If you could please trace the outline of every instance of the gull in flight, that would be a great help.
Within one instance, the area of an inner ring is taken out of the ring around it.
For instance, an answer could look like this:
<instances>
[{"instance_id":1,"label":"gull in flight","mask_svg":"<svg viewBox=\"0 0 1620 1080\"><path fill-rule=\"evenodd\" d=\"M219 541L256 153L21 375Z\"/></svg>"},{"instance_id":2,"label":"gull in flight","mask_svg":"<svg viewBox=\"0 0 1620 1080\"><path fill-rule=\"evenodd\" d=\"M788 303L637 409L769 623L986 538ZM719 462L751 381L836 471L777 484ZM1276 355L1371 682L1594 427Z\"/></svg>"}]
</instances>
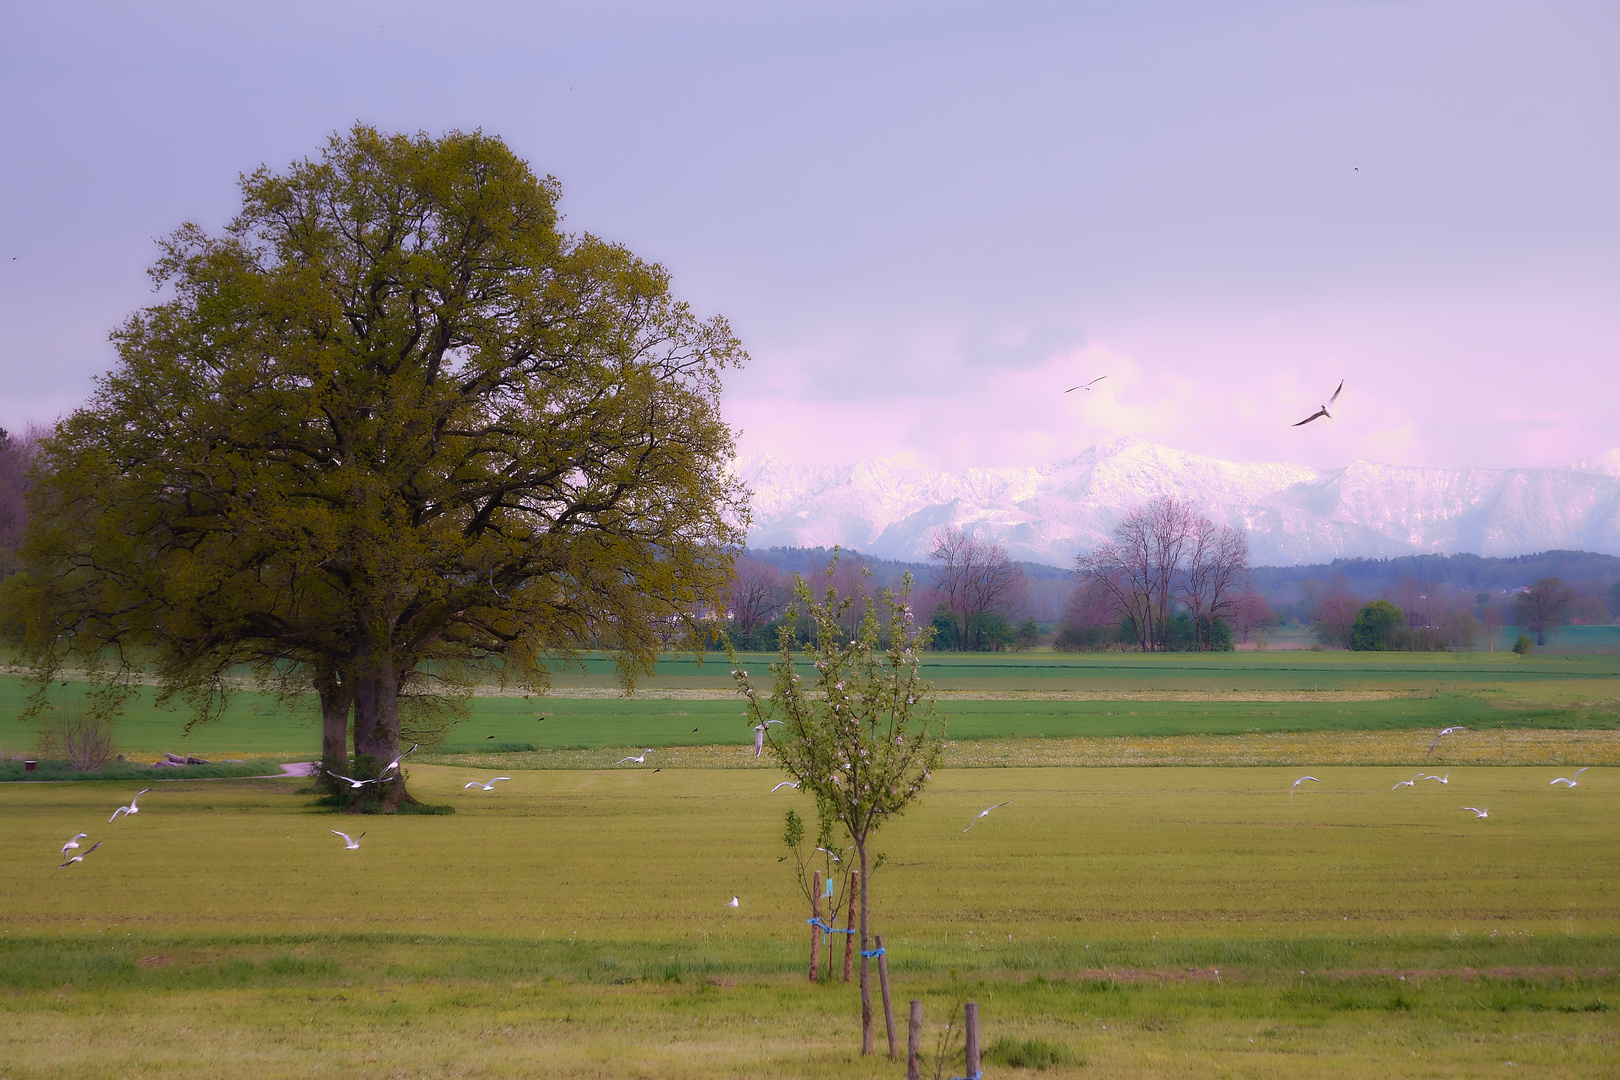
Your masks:
<instances>
[{"instance_id":1,"label":"gull in flight","mask_svg":"<svg viewBox=\"0 0 1620 1080\"><path fill-rule=\"evenodd\" d=\"M1432 756L1433 751L1438 745L1441 739L1446 736L1454 733L1469 730L1465 727L1459 726L1445 727L1440 731L1431 745L1426 756Z\"/></svg>"},{"instance_id":2,"label":"gull in flight","mask_svg":"<svg viewBox=\"0 0 1620 1080\"><path fill-rule=\"evenodd\" d=\"M1425 775L1418 778L1428 780L1434 780L1446 786L1449 782L1449 777L1454 770L1450 770L1444 777L1433 775Z\"/></svg>"},{"instance_id":3,"label":"gull in flight","mask_svg":"<svg viewBox=\"0 0 1620 1080\"><path fill-rule=\"evenodd\" d=\"M1422 774L1419 774L1412 779L1399 782L1391 788L1392 791L1398 790L1402 786L1415 788L1416 781L1422 778Z\"/></svg>"},{"instance_id":4,"label":"gull in flight","mask_svg":"<svg viewBox=\"0 0 1620 1080\"><path fill-rule=\"evenodd\" d=\"M124 814L131 815L136 815L139 811L137 804L139 796L153 789L143 789L132 798L131 803L126 806L121 806L116 809L109 821L109 823L116 821L119 816Z\"/></svg>"},{"instance_id":5,"label":"gull in flight","mask_svg":"<svg viewBox=\"0 0 1620 1080\"><path fill-rule=\"evenodd\" d=\"M796 789L799 787L799 782L787 782L785 781L778 784L771 789L771 794L785 787Z\"/></svg>"},{"instance_id":6,"label":"gull in flight","mask_svg":"<svg viewBox=\"0 0 1620 1080\"><path fill-rule=\"evenodd\" d=\"M83 862L85 856L92 852L101 846L102 841L99 841L87 849L81 854L72 856L57 867L59 869L65 868L75 863Z\"/></svg>"},{"instance_id":7,"label":"gull in flight","mask_svg":"<svg viewBox=\"0 0 1620 1080\"><path fill-rule=\"evenodd\" d=\"M80 847L78 841L88 837L88 834L81 833L77 834L64 844L61 851L64 857L68 856L69 851Z\"/></svg>"},{"instance_id":8,"label":"gull in flight","mask_svg":"<svg viewBox=\"0 0 1620 1080\"><path fill-rule=\"evenodd\" d=\"M1334 403L1341 392L1344 384L1342 379L1340 384L1328 401L1315 413L1292 426L1302 426L1322 417L1332 418L1328 406Z\"/></svg>"},{"instance_id":9,"label":"gull in flight","mask_svg":"<svg viewBox=\"0 0 1620 1080\"><path fill-rule=\"evenodd\" d=\"M401 761L418 747L419 743L414 743L410 749L399 755L380 772L378 779L380 779L384 776L391 770L398 768Z\"/></svg>"},{"instance_id":10,"label":"gull in flight","mask_svg":"<svg viewBox=\"0 0 1620 1080\"><path fill-rule=\"evenodd\" d=\"M491 779L487 784L477 781L473 781L464 785L464 790L468 788L478 787L485 791L493 790L496 783L502 781L510 781L512 778L504 776L499 776Z\"/></svg>"},{"instance_id":11,"label":"gull in flight","mask_svg":"<svg viewBox=\"0 0 1620 1080\"><path fill-rule=\"evenodd\" d=\"M360 846L360 841L366 833L364 832L355 837L351 837L347 834L338 830L329 830L344 839L347 850L358 850Z\"/></svg>"},{"instance_id":12,"label":"gull in flight","mask_svg":"<svg viewBox=\"0 0 1620 1080\"><path fill-rule=\"evenodd\" d=\"M726 906L733 908L739 908L740 906L739 897L734 895L730 901Z\"/></svg>"},{"instance_id":13,"label":"gull in flight","mask_svg":"<svg viewBox=\"0 0 1620 1080\"><path fill-rule=\"evenodd\" d=\"M1475 813L1477 819L1484 819L1488 818L1488 808L1461 807Z\"/></svg>"},{"instance_id":14,"label":"gull in flight","mask_svg":"<svg viewBox=\"0 0 1620 1080\"><path fill-rule=\"evenodd\" d=\"M1010 801L994 805L979 812L970 822L968 827L963 830L964 833L970 830L978 820L984 818L993 810L1010 804Z\"/></svg>"},{"instance_id":15,"label":"gull in flight","mask_svg":"<svg viewBox=\"0 0 1620 1080\"><path fill-rule=\"evenodd\" d=\"M652 748L643 749L641 756L632 756L624 758L614 764L616 765L628 762L634 762L638 764L645 764L645 759L647 754L652 752Z\"/></svg>"},{"instance_id":16,"label":"gull in flight","mask_svg":"<svg viewBox=\"0 0 1620 1080\"><path fill-rule=\"evenodd\" d=\"M1577 778L1582 772L1587 771L1587 766L1580 769L1576 770L1572 777L1568 778L1564 778L1560 777L1550 781L1550 785L1566 784L1569 788L1573 788L1578 785Z\"/></svg>"},{"instance_id":17,"label":"gull in flight","mask_svg":"<svg viewBox=\"0 0 1620 1080\"><path fill-rule=\"evenodd\" d=\"M1292 802L1294 792L1304 781L1310 781L1320 783L1318 779L1313 776L1303 776L1293 782L1290 789L1290 802Z\"/></svg>"},{"instance_id":18,"label":"gull in flight","mask_svg":"<svg viewBox=\"0 0 1620 1080\"><path fill-rule=\"evenodd\" d=\"M1067 393L1077 389L1081 389L1089 391L1096 382L1101 381L1108 376L1104 375L1090 381L1090 382L1072 387L1064 392Z\"/></svg>"},{"instance_id":19,"label":"gull in flight","mask_svg":"<svg viewBox=\"0 0 1620 1080\"><path fill-rule=\"evenodd\" d=\"M325 770L327 774L350 784L351 789L359 789L367 784L377 782L373 779L361 780L338 774L329 770Z\"/></svg>"}]
</instances>

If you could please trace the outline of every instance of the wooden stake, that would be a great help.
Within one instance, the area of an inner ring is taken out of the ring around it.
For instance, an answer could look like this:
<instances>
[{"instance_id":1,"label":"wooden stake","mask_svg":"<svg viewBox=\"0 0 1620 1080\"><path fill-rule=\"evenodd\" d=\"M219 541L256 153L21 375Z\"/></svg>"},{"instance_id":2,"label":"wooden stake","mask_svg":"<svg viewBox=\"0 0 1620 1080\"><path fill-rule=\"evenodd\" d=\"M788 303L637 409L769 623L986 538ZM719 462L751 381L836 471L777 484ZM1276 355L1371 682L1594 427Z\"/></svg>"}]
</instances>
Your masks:
<instances>
[{"instance_id":1,"label":"wooden stake","mask_svg":"<svg viewBox=\"0 0 1620 1080\"><path fill-rule=\"evenodd\" d=\"M921 1080L920 1061L922 1014L922 1003L920 999L911 999L910 1004L910 1013L908 1038L907 1080Z\"/></svg>"},{"instance_id":2,"label":"wooden stake","mask_svg":"<svg viewBox=\"0 0 1620 1080\"><path fill-rule=\"evenodd\" d=\"M897 1034L890 990L886 954L882 935L875 935L876 946L882 1003L883 1007L890 1055L891 1059L897 1056Z\"/></svg>"},{"instance_id":3,"label":"wooden stake","mask_svg":"<svg viewBox=\"0 0 1620 1080\"><path fill-rule=\"evenodd\" d=\"M856 923L856 903L859 890L860 871L852 871L850 875L850 894L846 924L846 929L853 931ZM855 943L855 933L846 933L846 947L844 956L843 981L847 983L851 981Z\"/></svg>"},{"instance_id":4,"label":"wooden stake","mask_svg":"<svg viewBox=\"0 0 1620 1080\"><path fill-rule=\"evenodd\" d=\"M815 920L810 929L810 956L808 978L812 983L816 982L819 960L819 955L822 933L820 926L822 911L821 899L822 885L822 875L818 869L814 874L814 883L812 899L812 913Z\"/></svg>"},{"instance_id":5,"label":"wooden stake","mask_svg":"<svg viewBox=\"0 0 1620 1080\"><path fill-rule=\"evenodd\" d=\"M976 1080L980 1075L980 1051L978 1003L968 1001L965 1006L965 1072L968 1080Z\"/></svg>"}]
</instances>

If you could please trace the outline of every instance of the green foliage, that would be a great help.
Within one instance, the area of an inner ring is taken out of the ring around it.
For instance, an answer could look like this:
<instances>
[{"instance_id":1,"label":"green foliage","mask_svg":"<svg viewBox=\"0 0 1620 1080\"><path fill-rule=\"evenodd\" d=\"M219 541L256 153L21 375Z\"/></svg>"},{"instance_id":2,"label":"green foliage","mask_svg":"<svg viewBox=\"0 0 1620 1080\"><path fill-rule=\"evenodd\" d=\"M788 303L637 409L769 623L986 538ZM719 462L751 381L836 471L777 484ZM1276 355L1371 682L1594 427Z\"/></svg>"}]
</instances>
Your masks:
<instances>
[{"instance_id":1,"label":"green foliage","mask_svg":"<svg viewBox=\"0 0 1620 1080\"><path fill-rule=\"evenodd\" d=\"M1512 647L1513 652L1522 656L1527 655L1533 651L1533 644L1530 638L1526 635L1519 635Z\"/></svg>"},{"instance_id":2,"label":"green foliage","mask_svg":"<svg viewBox=\"0 0 1620 1080\"><path fill-rule=\"evenodd\" d=\"M723 320L701 322L670 294L667 272L612 244L558 230L556 181L539 178L499 140L480 133L406 137L359 126L280 175L263 168L242 180L242 211L220 236L188 224L164 242L153 276L169 298L132 316L114 335L120 365L98 381L93 399L40 444L42 481L33 488L24 572L7 581L6 601L44 692L64 662L99 673L98 711L116 710L148 667L204 721L217 715L242 664L275 689L318 689L326 717L325 756L342 752L343 725L353 707L355 752L391 760L402 735L441 739L474 672L536 690L583 644L599 641L617 652L624 682L650 668L669 633L724 590L744 494L728 471L734 444L719 411L720 373L746 358Z\"/></svg>"},{"instance_id":3,"label":"green foliage","mask_svg":"<svg viewBox=\"0 0 1620 1080\"><path fill-rule=\"evenodd\" d=\"M1405 616L1398 607L1386 600L1377 600L1364 605L1357 613L1351 635L1351 648L1356 651L1388 651L1391 647L1391 639L1394 632L1405 625Z\"/></svg>"},{"instance_id":4,"label":"green foliage","mask_svg":"<svg viewBox=\"0 0 1620 1080\"><path fill-rule=\"evenodd\" d=\"M968 620L969 640L976 651L1000 652L1015 642L1019 633L1002 613L986 611L973 614Z\"/></svg>"},{"instance_id":5,"label":"green foliage","mask_svg":"<svg viewBox=\"0 0 1620 1080\"><path fill-rule=\"evenodd\" d=\"M948 604L939 602L930 617L930 625L933 632L929 640L928 648L940 650L957 650L959 634L955 617Z\"/></svg>"},{"instance_id":6,"label":"green foliage","mask_svg":"<svg viewBox=\"0 0 1620 1080\"><path fill-rule=\"evenodd\" d=\"M1036 1038L1020 1040L1004 1037L996 1039L982 1054L983 1060L1012 1067L1042 1071L1052 1067L1066 1065L1084 1065L1084 1059L1077 1055L1068 1047L1061 1044Z\"/></svg>"},{"instance_id":7,"label":"green foliage","mask_svg":"<svg viewBox=\"0 0 1620 1080\"><path fill-rule=\"evenodd\" d=\"M1017 626L1014 647L1021 651L1035 648L1040 642L1040 627L1032 615Z\"/></svg>"}]
</instances>

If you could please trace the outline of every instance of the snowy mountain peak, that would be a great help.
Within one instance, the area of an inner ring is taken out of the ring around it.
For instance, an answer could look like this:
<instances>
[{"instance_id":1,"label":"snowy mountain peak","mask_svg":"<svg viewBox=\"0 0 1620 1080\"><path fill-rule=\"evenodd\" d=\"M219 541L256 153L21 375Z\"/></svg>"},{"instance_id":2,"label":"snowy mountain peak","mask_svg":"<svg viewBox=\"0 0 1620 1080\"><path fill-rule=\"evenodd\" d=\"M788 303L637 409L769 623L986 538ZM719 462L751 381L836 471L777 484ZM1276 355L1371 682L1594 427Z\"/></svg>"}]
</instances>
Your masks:
<instances>
[{"instance_id":1,"label":"snowy mountain peak","mask_svg":"<svg viewBox=\"0 0 1620 1080\"><path fill-rule=\"evenodd\" d=\"M838 466L792 465L766 455L741 458L735 470L753 492L752 546L844 546L887 558L926 559L935 530L945 525L970 529L1005 546L1015 558L1063 566L1105 537L1123 513L1164 494L1192 500L1219 522L1248 527L1255 564L1284 564L1434 552L1464 552L1505 556L1560 547L1620 554L1620 451L1571 469L1431 469L1394 466L1359 460L1334 470L1287 463L1225 461L1122 436L1043 467L988 468L951 472L926 468L907 456Z\"/></svg>"}]
</instances>

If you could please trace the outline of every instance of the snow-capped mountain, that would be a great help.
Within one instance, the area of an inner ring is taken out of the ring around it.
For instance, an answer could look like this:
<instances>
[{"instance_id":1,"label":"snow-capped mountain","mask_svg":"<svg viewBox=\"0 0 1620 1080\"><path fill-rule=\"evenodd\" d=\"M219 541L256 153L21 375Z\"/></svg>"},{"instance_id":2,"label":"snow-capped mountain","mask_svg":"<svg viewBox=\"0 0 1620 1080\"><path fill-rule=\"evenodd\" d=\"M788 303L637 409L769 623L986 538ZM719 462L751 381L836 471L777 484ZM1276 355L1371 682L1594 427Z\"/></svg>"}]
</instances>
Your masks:
<instances>
[{"instance_id":1,"label":"snow-capped mountain","mask_svg":"<svg viewBox=\"0 0 1620 1080\"><path fill-rule=\"evenodd\" d=\"M1595 462L1568 469L1529 468L1500 470L1407 468L1357 461L1337 470L1268 462L1236 463L1175 450L1126 436L1045 467L936 471L880 459L844 466L791 466L766 455L739 459L736 471L754 493L751 546L843 546L881 557L926 560L934 530L946 525L968 528L1003 545L1016 558L1064 567L1105 537L1123 513L1162 494L1192 499L1217 521L1249 528L1253 563L1273 565L1424 553L1459 553L1506 556L1560 548L1620 554L1620 479Z\"/></svg>"}]
</instances>

